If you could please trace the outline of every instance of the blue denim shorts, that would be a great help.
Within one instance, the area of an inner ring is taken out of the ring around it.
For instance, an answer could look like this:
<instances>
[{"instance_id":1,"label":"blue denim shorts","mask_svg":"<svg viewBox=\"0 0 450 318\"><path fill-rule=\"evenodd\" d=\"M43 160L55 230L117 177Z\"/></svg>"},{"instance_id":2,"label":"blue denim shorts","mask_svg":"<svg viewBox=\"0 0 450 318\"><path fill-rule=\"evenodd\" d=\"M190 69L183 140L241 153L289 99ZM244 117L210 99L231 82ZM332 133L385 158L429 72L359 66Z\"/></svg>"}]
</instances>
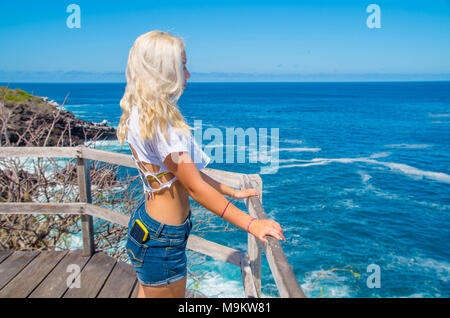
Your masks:
<instances>
[{"instance_id":1,"label":"blue denim shorts","mask_svg":"<svg viewBox=\"0 0 450 318\"><path fill-rule=\"evenodd\" d=\"M175 282L185 277L187 273L187 267L186 246L189 235L192 228L191 215L191 209L187 218L183 224L179 225L168 225L157 221L149 216L145 208L145 197L133 212L128 225L128 230L126 246L127 253L134 268L141 284L149 286L161 286ZM148 238L144 243L140 243L130 236L130 231L136 219L139 219L149 232Z\"/></svg>"}]
</instances>

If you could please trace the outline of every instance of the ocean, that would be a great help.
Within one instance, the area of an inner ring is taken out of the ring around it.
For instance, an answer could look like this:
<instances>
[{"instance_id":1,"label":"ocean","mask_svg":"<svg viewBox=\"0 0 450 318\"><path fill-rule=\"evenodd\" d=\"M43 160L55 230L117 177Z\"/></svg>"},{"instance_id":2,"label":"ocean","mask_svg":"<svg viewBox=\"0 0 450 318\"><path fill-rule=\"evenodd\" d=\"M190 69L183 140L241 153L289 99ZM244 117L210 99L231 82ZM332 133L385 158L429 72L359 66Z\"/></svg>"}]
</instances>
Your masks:
<instances>
[{"instance_id":1,"label":"ocean","mask_svg":"<svg viewBox=\"0 0 450 318\"><path fill-rule=\"evenodd\" d=\"M257 129L266 128L270 138L272 128L278 128L278 158L273 168L260 170L268 163L252 162L248 153L243 163L211 162L208 167L242 173L259 173L263 181L263 206L268 216L281 224L287 241L281 244L300 284L308 297L450 297L450 82L398 82L342 83L189 83L178 105L191 127L197 119L202 121L203 133L209 128L217 128L225 137L227 128ZM100 122L105 119L113 126L117 126L121 112L119 104L125 85L121 83L15 83L8 86L51 98L61 104L69 93L65 108L84 120ZM195 286L203 293L212 297L240 297L244 296L239 267L209 259L206 263L196 268L206 276ZM247 233L240 231L206 233L205 238L235 248L246 250ZM277 296L277 290L267 262L263 256L262 291L265 297ZM195 209L205 209L191 200L195 219ZM114 150L119 151L118 143L113 143ZM214 223L223 224L217 217ZM125 146L122 152L130 153ZM205 147L211 141L204 140Z\"/></svg>"}]
</instances>

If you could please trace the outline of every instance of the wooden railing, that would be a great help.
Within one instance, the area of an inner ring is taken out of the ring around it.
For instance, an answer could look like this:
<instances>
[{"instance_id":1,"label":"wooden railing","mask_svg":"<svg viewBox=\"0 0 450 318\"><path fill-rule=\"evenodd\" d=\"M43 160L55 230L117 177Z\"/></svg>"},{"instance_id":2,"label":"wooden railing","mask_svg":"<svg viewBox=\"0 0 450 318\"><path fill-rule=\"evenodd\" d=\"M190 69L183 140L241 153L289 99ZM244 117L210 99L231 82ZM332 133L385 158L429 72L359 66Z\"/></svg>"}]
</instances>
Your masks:
<instances>
[{"instance_id":1,"label":"wooden railing","mask_svg":"<svg viewBox=\"0 0 450 318\"><path fill-rule=\"evenodd\" d=\"M92 255L95 251L93 217L97 217L124 226L128 226L129 216L110 210L92 204L89 165L90 159L132 168L137 168L130 155L123 154L79 146L80 147L0 147L0 158L17 157L72 158L77 158L77 173L80 202L74 203L20 203L12 202L0 203L0 214L81 214L82 227L83 249L85 255ZM268 243L264 244L248 233L248 253L243 252L199 237L194 235L190 235L187 244L188 249L240 267L246 297L257 298L261 297L261 267L262 249L265 254L279 293L280 297L305 297L281 246L277 239L267 236ZM258 174L244 174L206 168L201 171L219 182L235 188L256 188L262 193L262 180ZM259 219L266 219L267 217L260 199L254 196L244 200L250 215Z\"/></svg>"}]
</instances>

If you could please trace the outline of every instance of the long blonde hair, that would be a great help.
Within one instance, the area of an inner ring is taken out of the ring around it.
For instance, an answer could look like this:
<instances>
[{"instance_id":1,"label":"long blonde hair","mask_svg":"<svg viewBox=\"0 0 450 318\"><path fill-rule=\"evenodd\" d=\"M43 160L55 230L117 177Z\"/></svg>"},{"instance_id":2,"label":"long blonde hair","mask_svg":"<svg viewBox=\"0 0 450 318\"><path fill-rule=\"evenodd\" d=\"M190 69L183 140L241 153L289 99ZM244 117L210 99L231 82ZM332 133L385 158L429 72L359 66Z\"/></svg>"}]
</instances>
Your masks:
<instances>
[{"instance_id":1,"label":"long blonde hair","mask_svg":"<svg viewBox=\"0 0 450 318\"><path fill-rule=\"evenodd\" d=\"M176 128L180 128L182 132L188 132L193 129L187 124L178 107L177 102L183 92L184 80L184 67L182 59L182 53L185 49L184 41L180 38L161 31L152 31L138 37L130 50L126 72L127 83L125 92L120 102L122 113L117 131L117 136L122 146L127 133L127 122L130 116L132 107L138 107L139 115L139 126L141 139L152 139L157 129L157 124L160 125L166 139L168 139L166 131L167 123Z\"/></svg>"}]
</instances>

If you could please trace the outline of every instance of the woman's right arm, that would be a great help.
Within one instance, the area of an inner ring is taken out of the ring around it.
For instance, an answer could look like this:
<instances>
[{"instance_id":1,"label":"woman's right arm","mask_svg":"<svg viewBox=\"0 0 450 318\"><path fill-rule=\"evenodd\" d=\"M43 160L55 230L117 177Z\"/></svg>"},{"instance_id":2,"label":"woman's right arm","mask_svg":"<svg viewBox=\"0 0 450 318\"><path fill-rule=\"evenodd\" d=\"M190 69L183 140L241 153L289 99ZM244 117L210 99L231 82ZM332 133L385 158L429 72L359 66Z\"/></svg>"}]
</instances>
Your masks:
<instances>
[{"instance_id":1,"label":"woman's right arm","mask_svg":"<svg viewBox=\"0 0 450 318\"><path fill-rule=\"evenodd\" d=\"M170 153L163 162L166 166L179 180L190 196L197 202L220 217L228 204L223 218L227 221L246 231L249 223L249 232L263 242L268 243L264 236L269 235L281 240L285 240L281 226L275 221L269 219L261 220L255 220L250 223L252 219L249 215L232 204L221 194L213 187L203 180L200 173L189 154L185 152L178 153Z\"/></svg>"}]
</instances>

